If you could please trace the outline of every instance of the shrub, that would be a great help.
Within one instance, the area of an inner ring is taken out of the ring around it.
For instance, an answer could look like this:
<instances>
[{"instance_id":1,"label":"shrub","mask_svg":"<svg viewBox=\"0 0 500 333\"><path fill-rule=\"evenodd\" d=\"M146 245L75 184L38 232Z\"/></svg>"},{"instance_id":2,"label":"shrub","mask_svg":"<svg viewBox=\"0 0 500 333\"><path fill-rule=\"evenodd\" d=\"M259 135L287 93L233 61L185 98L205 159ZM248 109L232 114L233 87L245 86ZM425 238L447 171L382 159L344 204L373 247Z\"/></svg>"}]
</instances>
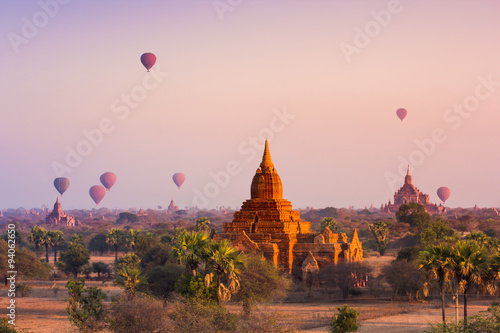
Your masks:
<instances>
[{"instance_id":1,"label":"shrub","mask_svg":"<svg viewBox=\"0 0 500 333\"><path fill-rule=\"evenodd\" d=\"M103 300L107 298L106 294L100 288L92 287L88 287L84 288L85 284L85 279L82 278L76 281L71 278L65 285L68 290L70 297L67 301L68 303L67 310L71 324L77 327L80 331L93 332L98 332L106 326L105 320L106 313L103 304Z\"/></svg>"},{"instance_id":2,"label":"shrub","mask_svg":"<svg viewBox=\"0 0 500 333\"><path fill-rule=\"evenodd\" d=\"M31 292L32 292L32 288L26 284L21 283L17 285L15 289L17 294L21 294L22 297L28 297Z\"/></svg>"},{"instance_id":3,"label":"shrub","mask_svg":"<svg viewBox=\"0 0 500 333\"><path fill-rule=\"evenodd\" d=\"M123 295L113 301L109 318L110 326L110 331L117 333L132 333L167 332L170 325L168 318L162 302L152 297L144 296L136 296L133 300Z\"/></svg>"},{"instance_id":4,"label":"shrub","mask_svg":"<svg viewBox=\"0 0 500 333\"><path fill-rule=\"evenodd\" d=\"M329 333L337 333L356 332L360 326L359 319L359 312L353 309L346 305L342 307L337 308L338 313L333 317L330 326Z\"/></svg>"},{"instance_id":5,"label":"shrub","mask_svg":"<svg viewBox=\"0 0 500 333\"><path fill-rule=\"evenodd\" d=\"M179 298L170 305L172 311L168 314L172 322L172 331L177 332L190 333L235 332L237 327L237 315L229 313L224 307L216 305L214 302L206 302L199 300L195 300L184 298Z\"/></svg>"},{"instance_id":6,"label":"shrub","mask_svg":"<svg viewBox=\"0 0 500 333\"><path fill-rule=\"evenodd\" d=\"M191 299L196 299L208 301L217 301L217 287L215 283L211 283L208 287L205 281L205 276L198 272L196 276L192 276L191 272L184 272L176 283L175 285L175 289L178 293Z\"/></svg>"},{"instance_id":7,"label":"shrub","mask_svg":"<svg viewBox=\"0 0 500 333\"><path fill-rule=\"evenodd\" d=\"M256 332L275 333L286 333L299 332L296 323L286 323L284 315L276 312L270 311L254 311L253 313L240 319L238 326L237 333L252 333Z\"/></svg>"},{"instance_id":8,"label":"shrub","mask_svg":"<svg viewBox=\"0 0 500 333\"><path fill-rule=\"evenodd\" d=\"M0 318L0 333L15 333L17 332L14 325L10 324L9 325L8 318Z\"/></svg>"}]
</instances>

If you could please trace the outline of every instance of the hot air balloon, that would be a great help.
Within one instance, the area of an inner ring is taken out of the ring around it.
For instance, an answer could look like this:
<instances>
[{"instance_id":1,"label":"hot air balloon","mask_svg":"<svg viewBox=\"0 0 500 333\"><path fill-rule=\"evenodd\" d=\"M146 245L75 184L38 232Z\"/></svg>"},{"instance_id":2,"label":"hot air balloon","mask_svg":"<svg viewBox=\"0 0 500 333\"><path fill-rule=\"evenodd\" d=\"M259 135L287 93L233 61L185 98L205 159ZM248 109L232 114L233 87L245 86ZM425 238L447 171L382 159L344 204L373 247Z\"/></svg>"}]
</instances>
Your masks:
<instances>
[{"instance_id":1,"label":"hot air balloon","mask_svg":"<svg viewBox=\"0 0 500 333\"><path fill-rule=\"evenodd\" d=\"M141 59L140 57L142 63L149 73L150 68L155 64L156 60L156 56L152 53L145 53L141 55Z\"/></svg>"},{"instance_id":2,"label":"hot air balloon","mask_svg":"<svg viewBox=\"0 0 500 333\"><path fill-rule=\"evenodd\" d=\"M401 119L402 122L404 118L405 118L407 114L407 110L403 108L399 108L396 112L397 116Z\"/></svg>"},{"instance_id":3,"label":"hot air balloon","mask_svg":"<svg viewBox=\"0 0 500 333\"><path fill-rule=\"evenodd\" d=\"M115 183L117 179L117 177L114 173L110 172L106 172L100 176L100 180L104 187L109 191L111 188Z\"/></svg>"},{"instance_id":4,"label":"hot air balloon","mask_svg":"<svg viewBox=\"0 0 500 333\"><path fill-rule=\"evenodd\" d=\"M63 177L59 177L54 180L54 185L57 190L61 195L62 196L63 194L68 188L70 184L70 182L68 178Z\"/></svg>"},{"instance_id":5,"label":"hot air balloon","mask_svg":"<svg viewBox=\"0 0 500 333\"><path fill-rule=\"evenodd\" d=\"M177 173L173 175L173 179L174 183L178 186L179 190L185 180L185 175L181 173Z\"/></svg>"},{"instance_id":6,"label":"hot air balloon","mask_svg":"<svg viewBox=\"0 0 500 333\"><path fill-rule=\"evenodd\" d=\"M438 187L437 193L438 197L443 201L443 203L448 199L451 193L450 189L446 187L440 187L439 189Z\"/></svg>"},{"instance_id":7,"label":"hot air balloon","mask_svg":"<svg viewBox=\"0 0 500 333\"><path fill-rule=\"evenodd\" d=\"M89 193L91 197L97 205L99 204L104 197L106 192L106 190L103 186L99 185L94 185L89 189Z\"/></svg>"}]
</instances>

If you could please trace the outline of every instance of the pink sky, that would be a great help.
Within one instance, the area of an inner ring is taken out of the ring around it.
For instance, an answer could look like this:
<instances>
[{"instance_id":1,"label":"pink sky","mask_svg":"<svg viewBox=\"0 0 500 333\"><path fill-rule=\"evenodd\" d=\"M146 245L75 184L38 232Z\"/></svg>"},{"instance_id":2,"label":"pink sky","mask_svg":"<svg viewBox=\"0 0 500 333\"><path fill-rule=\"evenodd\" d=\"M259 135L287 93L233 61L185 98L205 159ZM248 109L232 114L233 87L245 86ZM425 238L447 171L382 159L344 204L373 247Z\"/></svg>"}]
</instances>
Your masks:
<instances>
[{"instance_id":1,"label":"pink sky","mask_svg":"<svg viewBox=\"0 0 500 333\"><path fill-rule=\"evenodd\" d=\"M100 206L118 208L167 206L171 198L182 206L192 206L200 190L208 207L224 206L239 207L250 195L250 182L262 156L262 148L252 148L252 137L269 138L272 158L284 184L284 196L296 207L363 207L392 200L400 169L410 162L415 185L437 202L436 188L447 185L453 192L446 204L452 207L500 207L500 155L497 150L500 139L500 24L497 18L500 5L492 1L284 1L244 0L224 13L218 13L212 1L68 1L44 0L0 3L1 58L0 151L2 158L0 208L52 205L57 195L51 181L58 176L68 177L72 184L61 200L64 208L90 208L94 206L87 192L103 172L114 171L119 179ZM82 131L92 132L104 120L108 132L91 144L91 152L72 168L65 163L68 148L84 147L87 139ZM148 75L138 60L143 52L154 52L159 60ZM179 191L170 178L178 171L187 174L185 184ZM403 106L409 113L401 123L394 112ZM26 36L26 24L39 24L38 31ZM123 96L135 94L136 100L128 107ZM71 172L55 172L54 165L65 165ZM429 141L436 130L440 135L433 148ZM230 163L232 175L222 176Z\"/></svg>"}]
</instances>

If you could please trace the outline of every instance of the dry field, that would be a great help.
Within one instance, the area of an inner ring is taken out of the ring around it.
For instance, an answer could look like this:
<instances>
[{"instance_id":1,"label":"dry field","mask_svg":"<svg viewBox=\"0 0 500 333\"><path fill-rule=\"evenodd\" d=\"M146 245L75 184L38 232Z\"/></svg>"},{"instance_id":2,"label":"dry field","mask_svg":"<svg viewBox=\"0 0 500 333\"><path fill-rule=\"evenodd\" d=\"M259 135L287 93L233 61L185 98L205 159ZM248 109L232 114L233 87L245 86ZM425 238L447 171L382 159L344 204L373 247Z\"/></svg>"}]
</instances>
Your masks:
<instances>
[{"instance_id":1,"label":"dry field","mask_svg":"<svg viewBox=\"0 0 500 333\"><path fill-rule=\"evenodd\" d=\"M358 310L361 314L362 325L359 333L420 333L429 327L429 323L439 323L441 319L440 314L440 304L438 300L427 302L415 302L380 300L357 297L346 301L330 299L331 295L322 290L318 290L313 293L312 298L308 298L305 292L295 292L290 295L288 301L284 303L265 306L263 311L275 311L284 315L288 320L297 324L306 332L327 332L327 326L335 308L346 304ZM56 333L77 332L71 326L67 318L66 305L67 291L64 286L66 281L27 282L34 289L28 297L16 297L16 327L32 333ZM471 297L469 305L469 314L474 315L486 310L490 304L497 299L492 298L480 300ZM122 291L111 282L105 282L86 281L86 286L100 286L110 297L118 294ZM373 256L366 259L374 268L374 273L377 274L383 266L387 264L394 258L390 256L379 257ZM9 301L5 287L1 285L0 292L0 306L2 315L6 313L6 307ZM103 261L110 264L114 262L114 256L107 256L101 257L93 256L90 262ZM447 314L450 321L454 319L455 308L453 304L447 304ZM233 312L241 312L241 307L236 304L229 304L228 309ZM51 288L56 283L60 290L56 295ZM458 310L462 313L462 307Z\"/></svg>"},{"instance_id":2,"label":"dry field","mask_svg":"<svg viewBox=\"0 0 500 333\"><path fill-rule=\"evenodd\" d=\"M351 300L347 302L337 301L327 302L313 299L305 303L286 303L269 305L264 308L268 311L276 311L281 313L289 320L298 324L306 332L327 332L328 319L331 318L333 308L346 304L355 308L361 313L362 326L358 333L394 333L398 332L419 333L429 327L429 323L436 323L440 321L440 307L437 301L423 303L419 302L408 303L404 302L368 300ZM74 332L67 318L65 298L67 298L66 290L63 286L65 282L61 281L57 283L62 288L56 296L50 288L53 283L38 283L33 286L33 291L29 297L20 297L16 299L16 325L18 329L24 329L28 332L39 333L55 333ZM471 315L484 311L493 300L483 301L471 299L469 310ZM116 295L121 291L108 282L103 288L109 295ZM0 308L5 309L8 301L5 288L2 287L1 293ZM450 304L447 310L449 318L453 321L454 309ZM235 304L229 306L230 311L240 312L240 307ZM88 283L88 285L102 285L102 283Z\"/></svg>"}]
</instances>

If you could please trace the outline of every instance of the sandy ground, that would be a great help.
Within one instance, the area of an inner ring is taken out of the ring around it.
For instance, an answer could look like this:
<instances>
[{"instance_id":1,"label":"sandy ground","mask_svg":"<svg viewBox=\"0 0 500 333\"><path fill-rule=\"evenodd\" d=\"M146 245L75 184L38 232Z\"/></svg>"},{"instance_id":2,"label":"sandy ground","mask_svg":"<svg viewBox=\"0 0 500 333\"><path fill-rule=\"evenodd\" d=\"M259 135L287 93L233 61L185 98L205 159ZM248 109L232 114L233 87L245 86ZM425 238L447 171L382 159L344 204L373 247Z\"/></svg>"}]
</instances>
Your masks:
<instances>
[{"instance_id":1,"label":"sandy ground","mask_svg":"<svg viewBox=\"0 0 500 333\"><path fill-rule=\"evenodd\" d=\"M356 332L361 333L421 333L430 328L430 324L441 323L441 312L439 308L427 309L423 306L408 310L411 312L385 316L372 319L362 320L360 329ZM481 304L468 305L468 312L469 316L478 314L482 311L486 311L490 302L480 302ZM447 320L451 322L455 322L455 309L447 306ZM323 333L328 332L328 326L314 328L305 331L312 332ZM459 308L459 319L462 319L463 308ZM352 306L356 308L357 305Z\"/></svg>"},{"instance_id":2,"label":"sandy ground","mask_svg":"<svg viewBox=\"0 0 500 333\"><path fill-rule=\"evenodd\" d=\"M409 303L404 301L398 302L392 301L353 299L346 303L361 313L361 327L358 333L421 333L429 327L429 323L439 323L441 319L439 301ZM51 288L54 282L28 282L34 288L29 298L16 297L16 328L35 333L56 333L77 332L71 326L67 317L66 306L67 291L64 285L66 281L60 281L56 283L60 290L56 295ZM303 299L302 303L285 303L266 306L264 311L276 311L281 313L292 321L304 328L304 332L311 332L324 333L328 332L327 326L335 308L344 305L342 301L329 301L319 292L315 292L316 298L308 301L298 294L294 295L297 300ZM469 315L474 315L486 310L491 303L498 299L494 298L483 300L478 300L471 297L469 307ZM120 289L111 282L106 283L89 281L86 286L99 286L111 296L120 293ZM373 256L366 259L374 268L375 274L393 258L389 256L379 257ZM4 315L9 301L5 287L0 286L0 313ZM94 256L91 261L103 261L111 264L114 260L114 256L108 256L98 257ZM448 304L446 309L449 320L454 321L455 308L453 304ZM241 312L241 306L235 304L227 306L231 312ZM464 312L460 306L459 313Z\"/></svg>"},{"instance_id":3,"label":"sandy ground","mask_svg":"<svg viewBox=\"0 0 500 333\"><path fill-rule=\"evenodd\" d=\"M413 333L420 333L429 327L429 323L438 323L441 319L439 308L432 308L427 304L414 304L407 308L407 304L403 304L405 313L390 315L401 310L399 303L383 302L377 303L351 304L349 305L359 310L364 316L383 316L376 318L363 320L359 333L394 333L398 332ZM44 333L52 333L75 332L69 323L66 311L66 305L63 294L56 298L37 298L33 297L17 298L16 303L16 325L18 329L25 329L29 332ZM332 313L331 308L341 304L294 304L286 303L271 306L267 309L281 312L293 320L313 326L319 323L326 324ZM489 303L483 302L485 304L471 304L468 312L473 315L487 309ZM327 326L317 328L306 329L305 332L328 332ZM6 309L8 299L3 296L0 304L1 308ZM450 322L453 318L454 308L447 308Z\"/></svg>"},{"instance_id":4,"label":"sandy ground","mask_svg":"<svg viewBox=\"0 0 500 333\"><path fill-rule=\"evenodd\" d=\"M361 312L362 320L362 325L358 333L420 333L429 327L429 323L437 323L441 320L439 307L434 303L427 303L385 302L376 301L372 302L356 302L347 304ZM56 298L46 286L46 290L39 289L33 293L38 297L16 298L16 328L25 329L29 332L42 333L55 333L76 332L69 323L66 311L65 293L62 289ZM284 304L275 304L265 308L270 311L277 311L304 327L312 327L303 331L308 332L324 333L328 331L327 325L315 329L314 326L327 324L333 313L332 309L342 305L342 303L329 304L319 303L300 304L296 303L286 303ZM469 310L470 316L486 310L491 301L472 301ZM0 302L0 306L3 310L7 305L8 299L5 295L5 291L2 291L2 298ZM450 321L454 319L454 308L447 307L447 313ZM238 311L242 308L236 305L230 305L230 311ZM109 286L110 292L116 293L115 287Z\"/></svg>"}]
</instances>

